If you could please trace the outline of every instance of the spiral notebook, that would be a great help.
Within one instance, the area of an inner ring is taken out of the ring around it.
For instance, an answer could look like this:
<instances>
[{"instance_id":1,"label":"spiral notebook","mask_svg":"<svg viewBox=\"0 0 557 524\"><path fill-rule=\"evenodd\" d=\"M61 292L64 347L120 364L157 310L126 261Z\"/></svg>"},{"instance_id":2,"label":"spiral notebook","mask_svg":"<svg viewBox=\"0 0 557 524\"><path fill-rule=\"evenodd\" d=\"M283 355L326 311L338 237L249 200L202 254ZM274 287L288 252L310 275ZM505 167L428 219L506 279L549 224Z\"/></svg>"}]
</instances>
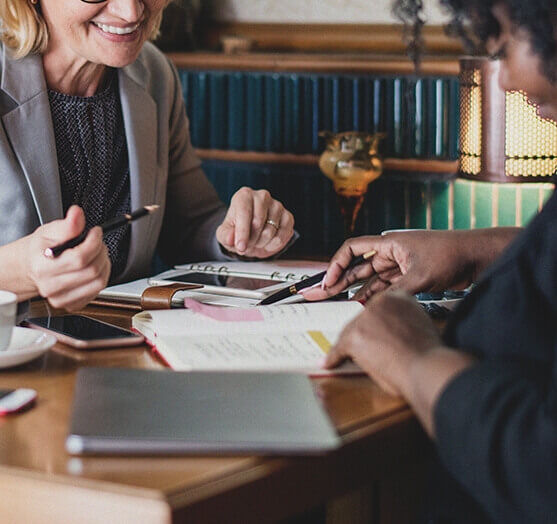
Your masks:
<instances>
[{"instance_id":1,"label":"spiral notebook","mask_svg":"<svg viewBox=\"0 0 557 524\"><path fill-rule=\"evenodd\" d=\"M257 279L266 279L279 282L296 282L322 271L327 268L327 263L319 262L292 260L274 260L267 262L255 262L233 261L229 262L217 261L210 261L193 263L177 266L172 270L166 271L155 276L108 287L100 292L98 299L113 303L116 308L119 304L138 305L143 291L151 285L159 285L162 280L177 274L187 272L203 273L212 275L245 277ZM172 303L173 307L183 307L185 298L191 298L206 303L215 305L237 307L251 307L257 305L262 298L251 299L245 297L225 296L195 291L186 291L175 294Z\"/></svg>"},{"instance_id":2,"label":"spiral notebook","mask_svg":"<svg viewBox=\"0 0 557 524\"><path fill-rule=\"evenodd\" d=\"M175 266L175 270L198 272L206 273L269 279L284 282L296 282L311 276L327 269L328 266L327 262L295 260L272 260L274 261L252 262L235 261L225 262L218 262L213 261L193 263Z\"/></svg>"},{"instance_id":3,"label":"spiral notebook","mask_svg":"<svg viewBox=\"0 0 557 524\"><path fill-rule=\"evenodd\" d=\"M101 291L93 305L99 305L141 310L139 306L143 292L151 285L148 278L142 279L122 284L111 286ZM184 291L176 293L172 300L172 308L183 308L185 298L191 298L204 303L215 305L230 307L252 307L258 305L259 299L253 299L201 293L194 291Z\"/></svg>"}]
</instances>

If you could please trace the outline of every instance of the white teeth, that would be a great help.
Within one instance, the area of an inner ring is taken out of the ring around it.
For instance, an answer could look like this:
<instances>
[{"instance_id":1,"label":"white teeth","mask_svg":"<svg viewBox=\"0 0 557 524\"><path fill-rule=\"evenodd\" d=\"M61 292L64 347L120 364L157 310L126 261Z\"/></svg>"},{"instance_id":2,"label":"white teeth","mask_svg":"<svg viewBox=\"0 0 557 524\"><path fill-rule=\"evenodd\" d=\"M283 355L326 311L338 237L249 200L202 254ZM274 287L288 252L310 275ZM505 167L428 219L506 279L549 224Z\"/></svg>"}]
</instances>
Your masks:
<instances>
[{"instance_id":1,"label":"white teeth","mask_svg":"<svg viewBox=\"0 0 557 524\"><path fill-rule=\"evenodd\" d=\"M121 35L129 34L134 32L138 28L140 24L139 23L132 27L124 28L111 26L95 22L92 22L103 31L107 33Z\"/></svg>"}]
</instances>

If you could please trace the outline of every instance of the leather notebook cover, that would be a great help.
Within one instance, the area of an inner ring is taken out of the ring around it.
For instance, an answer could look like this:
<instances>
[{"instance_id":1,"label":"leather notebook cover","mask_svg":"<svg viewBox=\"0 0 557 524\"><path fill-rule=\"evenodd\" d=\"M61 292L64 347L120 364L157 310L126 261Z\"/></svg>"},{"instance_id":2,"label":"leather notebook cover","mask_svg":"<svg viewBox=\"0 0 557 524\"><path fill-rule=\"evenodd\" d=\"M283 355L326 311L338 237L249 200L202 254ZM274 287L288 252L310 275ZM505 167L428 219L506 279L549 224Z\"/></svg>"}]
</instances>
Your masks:
<instances>
[{"instance_id":1,"label":"leather notebook cover","mask_svg":"<svg viewBox=\"0 0 557 524\"><path fill-rule=\"evenodd\" d=\"M74 455L97 454L317 454L339 447L340 440L314 394L310 379L299 374L239 373L182 373L169 371L105 368L83 368L78 371L70 429L66 444L67 451Z\"/></svg>"},{"instance_id":2,"label":"leather notebook cover","mask_svg":"<svg viewBox=\"0 0 557 524\"><path fill-rule=\"evenodd\" d=\"M175 283L170 285L150 286L145 288L140 296L135 297L125 296L118 297L114 295L104 296L100 295L88 305L126 309L139 311L146 310L171 309L174 304L174 297L179 291L183 291L199 289L203 287L203 285ZM183 301L178 304L183 308Z\"/></svg>"}]
</instances>

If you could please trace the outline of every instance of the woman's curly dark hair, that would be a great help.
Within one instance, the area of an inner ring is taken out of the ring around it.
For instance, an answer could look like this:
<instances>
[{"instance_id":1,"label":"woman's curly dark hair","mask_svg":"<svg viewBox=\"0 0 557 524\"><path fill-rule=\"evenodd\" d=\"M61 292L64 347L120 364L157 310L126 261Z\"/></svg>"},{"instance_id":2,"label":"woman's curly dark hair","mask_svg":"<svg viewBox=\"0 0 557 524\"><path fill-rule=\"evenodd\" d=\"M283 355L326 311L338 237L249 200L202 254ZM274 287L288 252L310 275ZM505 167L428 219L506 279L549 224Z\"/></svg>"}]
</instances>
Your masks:
<instances>
[{"instance_id":1,"label":"woman's curly dark hair","mask_svg":"<svg viewBox=\"0 0 557 524\"><path fill-rule=\"evenodd\" d=\"M533 49L542 58L544 74L553 82L557 82L557 4L555 0L439 0L441 5L445 7L452 17L447 29L450 34L462 38L468 48L477 52L482 51L488 39L499 35L500 27L492 12L494 5L503 4L507 7L511 19L516 26L526 30L529 35ZM405 24L410 57L418 63L423 48L422 31L424 21L422 0L395 0L393 10L396 16Z\"/></svg>"}]
</instances>

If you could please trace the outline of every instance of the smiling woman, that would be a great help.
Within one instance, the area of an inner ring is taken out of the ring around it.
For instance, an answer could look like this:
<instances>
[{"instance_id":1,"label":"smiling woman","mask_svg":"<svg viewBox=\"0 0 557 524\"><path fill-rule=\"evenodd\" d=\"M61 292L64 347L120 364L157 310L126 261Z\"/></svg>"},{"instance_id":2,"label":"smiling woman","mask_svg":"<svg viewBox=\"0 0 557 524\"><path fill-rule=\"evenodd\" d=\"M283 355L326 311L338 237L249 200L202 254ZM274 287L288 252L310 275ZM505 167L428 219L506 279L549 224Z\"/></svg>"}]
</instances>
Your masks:
<instances>
[{"instance_id":1,"label":"smiling woman","mask_svg":"<svg viewBox=\"0 0 557 524\"><path fill-rule=\"evenodd\" d=\"M82 72L73 78L71 90L83 96L90 96L95 93L103 75L105 66L120 68L129 65L135 61L147 39L156 37L162 18L162 12L168 1L164 0L131 1L126 0L95 2L95 3L72 0L41 0L40 5L40 23L47 25L48 42L42 53L47 85L65 91L64 79L68 79L68 69ZM76 80L85 76L82 87L76 84Z\"/></svg>"},{"instance_id":2,"label":"smiling woman","mask_svg":"<svg viewBox=\"0 0 557 524\"><path fill-rule=\"evenodd\" d=\"M15 0L0 1L0 18L3 22L3 42L11 49L14 58L21 58L31 53L45 51L49 40L49 23L41 15L45 10L45 2L39 4L38 0L27 2ZM155 39L158 35L162 17L162 10L169 1L163 1L158 13L151 22L151 30L148 34L149 38ZM81 0L82 3L97 5L106 4L108 0ZM77 1L67 3L79 8L81 4Z\"/></svg>"},{"instance_id":3,"label":"smiling woman","mask_svg":"<svg viewBox=\"0 0 557 524\"><path fill-rule=\"evenodd\" d=\"M190 141L189 126L177 72L168 59L147 40L156 36L167 0L111 0L88 2L77 0L0 0L1 33L0 110L6 132L0 135L0 235L0 288L15 292L21 301L40 294L54 306L78 309L93 299L108 281L123 281L147 275L156 248L168 264L238 255L266 259L284 249L293 235L293 216L266 192L243 188L234 195L227 210L204 175ZM157 204L162 212L105 235L104 240L98 224L149 204ZM55 259L44 258L45 249L72 239L88 229L86 240Z\"/></svg>"}]
</instances>

